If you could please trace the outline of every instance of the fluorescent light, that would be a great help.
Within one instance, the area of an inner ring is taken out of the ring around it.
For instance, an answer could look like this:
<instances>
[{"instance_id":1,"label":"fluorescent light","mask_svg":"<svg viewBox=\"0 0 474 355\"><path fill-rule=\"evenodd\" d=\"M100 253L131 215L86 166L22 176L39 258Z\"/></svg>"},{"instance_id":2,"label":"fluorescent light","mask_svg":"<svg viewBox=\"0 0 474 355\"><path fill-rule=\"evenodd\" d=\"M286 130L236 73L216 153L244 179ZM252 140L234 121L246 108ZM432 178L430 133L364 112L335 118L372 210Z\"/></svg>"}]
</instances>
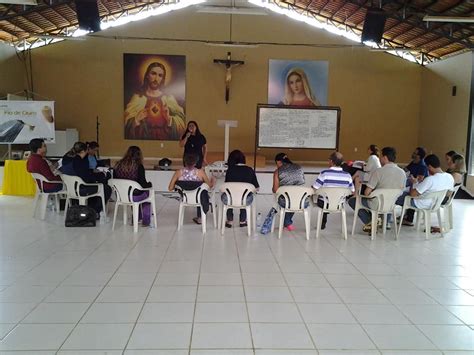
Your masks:
<instances>
[{"instance_id":1,"label":"fluorescent light","mask_svg":"<svg viewBox=\"0 0 474 355\"><path fill-rule=\"evenodd\" d=\"M10 4L27 5L37 5L37 1L35 0L1 0L1 3L4 4Z\"/></svg>"},{"instance_id":2,"label":"fluorescent light","mask_svg":"<svg viewBox=\"0 0 474 355\"><path fill-rule=\"evenodd\" d=\"M433 16L428 15L424 16L423 21L430 22L450 22L469 23L473 23L474 21L474 17L468 17L448 16Z\"/></svg>"},{"instance_id":3,"label":"fluorescent light","mask_svg":"<svg viewBox=\"0 0 474 355\"><path fill-rule=\"evenodd\" d=\"M258 46L258 44L247 43L243 42L206 42L206 45L210 46L223 47L234 47L253 48L257 48Z\"/></svg>"},{"instance_id":4,"label":"fluorescent light","mask_svg":"<svg viewBox=\"0 0 474 355\"><path fill-rule=\"evenodd\" d=\"M268 15L266 11L262 8L246 7L239 7L231 6L233 7L223 6L205 5L203 6L199 6L197 12L202 13L221 14L244 15Z\"/></svg>"}]
</instances>

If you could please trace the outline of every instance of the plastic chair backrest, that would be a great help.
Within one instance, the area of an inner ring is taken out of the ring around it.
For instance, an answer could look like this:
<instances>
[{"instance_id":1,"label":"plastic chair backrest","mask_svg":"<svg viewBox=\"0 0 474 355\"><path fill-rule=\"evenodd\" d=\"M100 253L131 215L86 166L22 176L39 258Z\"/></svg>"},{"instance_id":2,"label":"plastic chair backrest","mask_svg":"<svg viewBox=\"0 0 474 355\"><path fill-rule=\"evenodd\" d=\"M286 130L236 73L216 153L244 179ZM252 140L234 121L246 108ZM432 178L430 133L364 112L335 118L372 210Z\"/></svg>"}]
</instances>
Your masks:
<instances>
[{"instance_id":1,"label":"plastic chair backrest","mask_svg":"<svg viewBox=\"0 0 474 355\"><path fill-rule=\"evenodd\" d=\"M45 177L42 175L38 173L31 173L31 174L33 178L36 182L40 192L43 193L44 193L44 188L43 184L46 183L58 183L61 181L50 181Z\"/></svg>"},{"instance_id":2,"label":"plastic chair backrest","mask_svg":"<svg viewBox=\"0 0 474 355\"><path fill-rule=\"evenodd\" d=\"M127 179L110 179L108 182L109 186L110 186L115 190L117 197L120 202L127 203L133 203L133 194L134 190L139 190L143 189L139 183L135 181Z\"/></svg>"},{"instance_id":3,"label":"plastic chair backrest","mask_svg":"<svg viewBox=\"0 0 474 355\"><path fill-rule=\"evenodd\" d=\"M315 195L323 198L324 204L324 209L328 211L339 211L344 204L347 196L351 195L352 191L348 188L336 187L321 187L315 191Z\"/></svg>"},{"instance_id":4,"label":"plastic chair backrest","mask_svg":"<svg viewBox=\"0 0 474 355\"><path fill-rule=\"evenodd\" d=\"M282 186L277 190L276 195L277 201L281 195L285 200L285 209L292 211L297 211L305 209L305 201L309 198L314 194L314 189L309 187L301 186Z\"/></svg>"},{"instance_id":5,"label":"plastic chair backrest","mask_svg":"<svg viewBox=\"0 0 474 355\"><path fill-rule=\"evenodd\" d=\"M80 185L85 184L85 182L80 178L81 177L64 174L61 177L63 181L66 186L68 196L72 198L78 199L80 197L79 190Z\"/></svg>"},{"instance_id":6,"label":"plastic chair backrest","mask_svg":"<svg viewBox=\"0 0 474 355\"><path fill-rule=\"evenodd\" d=\"M237 182L228 182L221 185L220 190L221 193L226 195L228 200L227 206L235 208L244 208L248 205L246 204L247 198L251 193L254 194L257 192L255 186L249 183Z\"/></svg>"},{"instance_id":7,"label":"plastic chair backrest","mask_svg":"<svg viewBox=\"0 0 474 355\"><path fill-rule=\"evenodd\" d=\"M461 186L460 184L456 186L455 186L453 191L450 191L450 195L448 197L448 201L447 199L446 203L442 204L443 207L449 206L451 205L454 198Z\"/></svg>"},{"instance_id":8,"label":"plastic chair backrest","mask_svg":"<svg viewBox=\"0 0 474 355\"><path fill-rule=\"evenodd\" d=\"M181 187L177 185L176 184L175 189L180 195L182 203L200 206L201 204L201 195L202 191L208 191L211 189L210 188L206 183L202 183L200 186L193 190L185 190Z\"/></svg>"},{"instance_id":9,"label":"plastic chair backrest","mask_svg":"<svg viewBox=\"0 0 474 355\"><path fill-rule=\"evenodd\" d=\"M436 211L441 207L442 202L446 196L446 195L449 190L442 190L440 191L427 193L420 195L417 199L423 200L427 199L431 199L431 207L427 210Z\"/></svg>"},{"instance_id":10,"label":"plastic chair backrest","mask_svg":"<svg viewBox=\"0 0 474 355\"><path fill-rule=\"evenodd\" d=\"M398 197L402 195L403 190L399 189L388 189L383 188L379 189L375 189L368 197L374 197L374 200L378 200L378 206L377 211L381 213L387 213L392 212Z\"/></svg>"}]
</instances>

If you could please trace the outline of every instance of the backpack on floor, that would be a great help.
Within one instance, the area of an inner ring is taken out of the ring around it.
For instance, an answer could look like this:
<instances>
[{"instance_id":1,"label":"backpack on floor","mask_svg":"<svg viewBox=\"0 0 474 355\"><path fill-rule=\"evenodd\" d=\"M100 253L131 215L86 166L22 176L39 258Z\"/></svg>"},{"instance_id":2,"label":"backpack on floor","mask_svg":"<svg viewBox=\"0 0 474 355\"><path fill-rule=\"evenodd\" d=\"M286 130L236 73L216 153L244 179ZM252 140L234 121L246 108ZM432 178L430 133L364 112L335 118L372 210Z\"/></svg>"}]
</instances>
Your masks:
<instances>
[{"instance_id":1,"label":"backpack on floor","mask_svg":"<svg viewBox=\"0 0 474 355\"><path fill-rule=\"evenodd\" d=\"M277 212L277 211L273 206L265 218L261 228L261 234L267 234L270 232L273 220L274 217Z\"/></svg>"},{"instance_id":2,"label":"backpack on floor","mask_svg":"<svg viewBox=\"0 0 474 355\"><path fill-rule=\"evenodd\" d=\"M95 210L87 206L73 205L68 208L65 223L65 227L96 227L96 214Z\"/></svg>"}]
</instances>

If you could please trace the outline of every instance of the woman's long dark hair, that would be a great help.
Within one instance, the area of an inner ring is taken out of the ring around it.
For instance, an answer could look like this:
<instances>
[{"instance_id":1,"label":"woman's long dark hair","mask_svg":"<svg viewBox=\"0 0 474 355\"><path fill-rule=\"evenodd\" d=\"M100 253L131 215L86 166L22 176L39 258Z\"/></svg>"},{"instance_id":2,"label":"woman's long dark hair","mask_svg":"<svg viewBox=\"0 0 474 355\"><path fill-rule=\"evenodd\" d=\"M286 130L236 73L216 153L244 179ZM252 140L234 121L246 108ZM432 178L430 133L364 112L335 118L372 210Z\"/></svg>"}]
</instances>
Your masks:
<instances>
[{"instance_id":1,"label":"woman's long dark hair","mask_svg":"<svg viewBox=\"0 0 474 355\"><path fill-rule=\"evenodd\" d=\"M138 170L138 166L143 164L143 155L141 149L137 146L130 146L122 159L115 165L115 169L120 170L128 174L133 174Z\"/></svg>"},{"instance_id":2,"label":"woman's long dark hair","mask_svg":"<svg viewBox=\"0 0 474 355\"><path fill-rule=\"evenodd\" d=\"M293 164L292 162L285 153L278 153L275 157L275 162L281 161L283 163L289 164Z\"/></svg>"},{"instance_id":3,"label":"woman's long dark hair","mask_svg":"<svg viewBox=\"0 0 474 355\"><path fill-rule=\"evenodd\" d=\"M195 125L196 129L195 135L197 136L202 135L202 134L197 123L198 122L191 120L193 121L188 121L186 128L186 133L187 131L189 126L192 122Z\"/></svg>"},{"instance_id":4,"label":"woman's long dark hair","mask_svg":"<svg viewBox=\"0 0 474 355\"><path fill-rule=\"evenodd\" d=\"M244 153L239 150L233 150L229 155L227 163L228 166L234 166L238 164L244 164L246 163L246 159Z\"/></svg>"},{"instance_id":5,"label":"woman's long dark hair","mask_svg":"<svg viewBox=\"0 0 474 355\"><path fill-rule=\"evenodd\" d=\"M85 143L81 142L76 142L73 146L66 154L66 156L73 158L77 155L83 151L87 151L87 146Z\"/></svg>"},{"instance_id":6,"label":"woman's long dark hair","mask_svg":"<svg viewBox=\"0 0 474 355\"><path fill-rule=\"evenodd\" d=\"M378 149L377 145L372 144L369 146L370 154L373 155L377 155L375 156L379 157L379 147Z\"/></svg>"}]
</instances>

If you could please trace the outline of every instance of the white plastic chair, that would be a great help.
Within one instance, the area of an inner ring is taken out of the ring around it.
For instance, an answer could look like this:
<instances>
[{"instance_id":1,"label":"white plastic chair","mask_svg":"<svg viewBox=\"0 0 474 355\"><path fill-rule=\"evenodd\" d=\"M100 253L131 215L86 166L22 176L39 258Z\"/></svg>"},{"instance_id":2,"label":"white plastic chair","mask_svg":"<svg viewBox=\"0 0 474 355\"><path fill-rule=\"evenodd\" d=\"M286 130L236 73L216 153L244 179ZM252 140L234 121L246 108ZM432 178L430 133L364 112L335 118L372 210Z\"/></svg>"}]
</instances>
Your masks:
<instances>
[{"instance_id":1,"label":"white plastic chair","mask_svg":"<svg viewBox=\"0 0 474 355\"><path fill-rule=\"evenodd\" d=\"M102 210L104 214L104 217L106 217L106 207L104 191L104 187L102 183L85 183L80 177L63 174L61 177L63 181L66 186L67 192L67 199L66 199L64 215L66 219L67 211L71 199L75 199L79 201L79 205L87 205L87 200L93 197L100 197L102 202ZM81 186L90 186L97 187L97 192L89 195L85 196L80 195L79 191Z\"/></svg>"},{"instance_id":2,"label":"white plastic chair","mask_svg":"<svg viewBox=\"0 0 474 355\"><path fill-rule=\"evenodd\" d=\"M396 234L397 228L395 213L396 201L403 192L401 189L376 189L368 196L360 196L359 193L356 197L356 202L354 212L354 217L351 235L354 235L356 223L358 218L358 213L360 209L363 209L371 212L372 219L371 223L372 227L371 234L371 241L376 237L378 215L383 215L383 233L385 235L388 215L392 214L394 222L394 231ZM378 205L376 209L374 209L362 205L362 199L369 199Z\"/></svg>"},{"instance_id":3,"label":"white plastic chair","mask_svg":"<svg viewBox=\"0 0 474 355\"><path fill-rule=\"evenodd\" d=\"M156 216L155 193L153 188L143 188L140 184L135 181L126 179L111 179L107 182L116 193L117 199L115 205L112 229L113 231L114 229L119 206L123 206L123 222L125 226L127 223L127 208L132 206L134 234L138 232L139 207L144 203L151 203L151 211L155 229L157 225ZM149 195L146 199L137 202L133 201L133 196L134 190L148 191Z\"/></svg>"},{"instance_id":4,"label":"white plastic chair","mask_svg":"<svg viewBox=\"0 0 474 355\"><path fill-rule=\"evenodd\" d=\"M322 187L315 190L314 197L315 202L320 196L324 203L323 208L318 207L317 223L316 234L316 238L319 238L322 222L322 217L324 212L331 213L341 213L342 221L342 230L344 239L347 239L346 213L345 209L346 197L352 195L352 191L348 188L334 187Z\"/></svg>"},{"instance_id":5,"label":"white plastic chair","mask_svg":"<svg viewBox=\"0 0 474 355\"><path fill-rule=\"evenodd\" d=\"M417 197L405 196L404 203L402 207L402 212L400 218L400 222L397 235L397 240L399 235L402 225L403 218L406 210L409 209L415 210L417 213L416 223L417 231L420 229L420 218L422 213L424 218L425 224L425 235L427 240L430 236L431 230L431 213L437 213L439 223L440 227L441 236L444 237L442 225L441 212L441 205L448 191L449 190L443 190L441 191L426 193L421 195ZM424 199L431 200L430 208L418 208L411 205L411 200L426 200Z\"/></svg>"},{"instance_id":6,"label":"white plastic chair","mask_svg":"<svg viewBox=\"0 0 474 355\"><path fill-rule=\"evenodd\" d=\"M461 185L457 185L452 192L448 198L447 202L441 205L441 209L443 210L444 214L444 220L446 228L446 232L450 231L453 227L453 205L452 207L453 200Z\"/></svg>"},{"instance_id":7,"label":"white plastic chair","mask_svg":"<svg viewBox=\"0 0 474 355\"><path fill-rule=\"evenodd\" d=\"M245 209L247 214L247 226L248 236L251 237L252 229L256 231L256 190L255 186L249 183L235 182L228 182L221 185L220 190L221 194L225 194L227 197L227 204L222 203L221 218L221 235L224 234L227 211L229 208L238 209ZM254 197L251 204L247 206L247 197L252 193Z\"/></svg>"},{"instance_id":8,"label":"white plastic chair","mask_svg":"<svg viewBox=\"0 0 474 355\"><path fill-rule=\"evenodd\" d=\"M33 217L35 217L37 212L38 206L40 206L40 219L44 221L46 213L48 200L50 196L53 196L55 201L55 209L58 214L60 210L59 201L59 195L67 193L66 192L63 187L60 191L56 192L44 192L44 183L57 184L63 185L63 181L50 181L40 174L36 173L31 173L32 177L37 183L37 191L35 195L33 213Z\"/></svg>"},{"instance_id":9,"label":"white plastic chair","mask_svg":"<svg viewBox=\"0 0 474 355\"><path fill-rule=\"evenodd\" d=\"M180 201L178 219L178 231L182 228L184 221L184 213L185 207L201 207L201 220L202 232L204 235L207 231L207 215L202 208L201 195L203 191L208 191L209 196L210 210L213 214L213 218L214 228L216 228L217 223L217 219L215 207L216 207L214 199L211 195L210 188L205 182L194 190L185 190L176 184L175 189L180 195Z\"/></svg>"},{"instance_id":10,"label":"white plastic chair","mask_svg":"<svg viewBox=\"0 0 474 355\"><path fill-rule=\"evenodd\" d=\"M303 213L304 215L306 235L306 239L309 240L310 234L310 223L312 202L311 198L314 193L314 189L303 186L282 186L277 191L275 195L277 201L276 205L279 212L279 229L278 238L280 239L282 234L285 214L288 212L293 213ZM278 202L280 195L285 199L285 207L281 207ZM274 232L275 219L273 219L271 231ZM305 207L305 201L309 201L309 205Z\"/></svg>"}]
</instances>

